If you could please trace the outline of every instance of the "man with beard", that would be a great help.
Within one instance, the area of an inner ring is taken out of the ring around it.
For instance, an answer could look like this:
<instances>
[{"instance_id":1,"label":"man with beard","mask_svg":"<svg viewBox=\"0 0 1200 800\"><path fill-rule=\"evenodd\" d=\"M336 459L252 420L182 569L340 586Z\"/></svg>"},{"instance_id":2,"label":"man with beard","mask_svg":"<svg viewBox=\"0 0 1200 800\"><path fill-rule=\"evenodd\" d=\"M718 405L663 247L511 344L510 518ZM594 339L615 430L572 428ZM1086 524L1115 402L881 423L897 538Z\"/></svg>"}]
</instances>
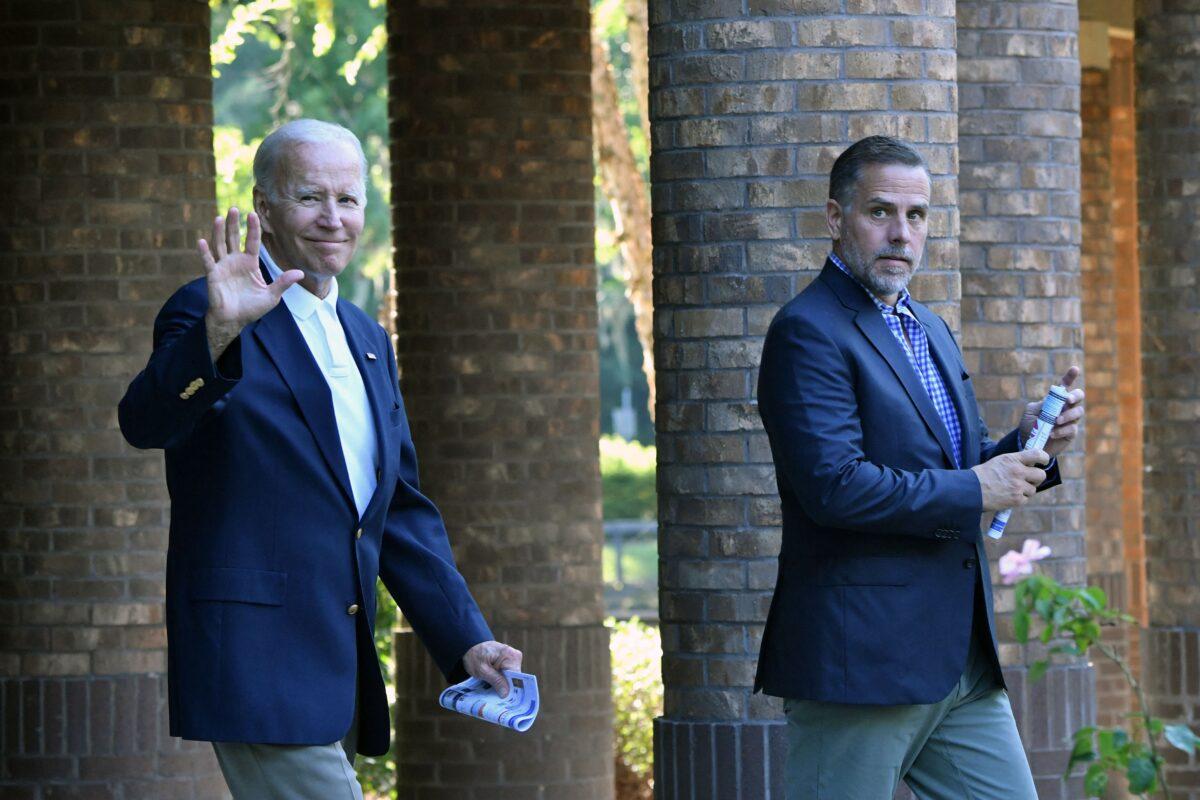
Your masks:
<instances>
[{"instance_id":1,"label":"man with beard","mask_svg":"<svg viewBox=\"0 0 1200 800\"><path fill-rule=\"evenodd\" d=\"M780 310L766 336L758 386L759 410L772 448L784 519L778 579L761 646L756 688L785 699L788 729L787 796L796 800L889 800L902 779L924 800L1037 800L1036 791L1013 718L997 654L990 578L980 532L980 514L1023 505L1037 492L1061 482L1053 458L1072 442L1083 414L1083 391L1072 390L1044 451L1021 452L1041 404L1029 403L1019 426L995 443L979 418L971 381L948 325L907 293L907 284L923 258L931 193L929 172L920 154L901 140L876 136L857 141L836 160L831 173L827 220L834 247L818 279ZM1081 371L1072 366L1061 382L1069 388Z\"/></svg>"}]
</instances>

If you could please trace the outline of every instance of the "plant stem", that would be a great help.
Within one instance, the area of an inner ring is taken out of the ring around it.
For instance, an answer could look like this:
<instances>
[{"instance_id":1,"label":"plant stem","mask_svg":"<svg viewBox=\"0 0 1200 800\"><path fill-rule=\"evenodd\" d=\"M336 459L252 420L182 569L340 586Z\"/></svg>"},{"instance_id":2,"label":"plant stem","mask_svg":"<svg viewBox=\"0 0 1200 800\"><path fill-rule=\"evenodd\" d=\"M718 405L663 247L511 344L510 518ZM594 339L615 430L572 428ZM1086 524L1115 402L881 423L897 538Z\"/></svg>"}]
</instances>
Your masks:
<instances>
[{"instance_id":1,"label":"plant stem","mask_svg":"<svg viewBox=\"0 0 1200 800\"><path fill-rule=\"evenodd\" d=\"M1104 655L1118 666L1129 684L1136 694L1140 708L1145 733L1163 795L1165 800L1171 800L1172 796L1161 764L1154 733L1150 729L1150 714L1147 701L1142 686L1132 673L1126 662L1114 651L1110 645L1097 641L1094 646Z\"/></svg>"}]
</instances>

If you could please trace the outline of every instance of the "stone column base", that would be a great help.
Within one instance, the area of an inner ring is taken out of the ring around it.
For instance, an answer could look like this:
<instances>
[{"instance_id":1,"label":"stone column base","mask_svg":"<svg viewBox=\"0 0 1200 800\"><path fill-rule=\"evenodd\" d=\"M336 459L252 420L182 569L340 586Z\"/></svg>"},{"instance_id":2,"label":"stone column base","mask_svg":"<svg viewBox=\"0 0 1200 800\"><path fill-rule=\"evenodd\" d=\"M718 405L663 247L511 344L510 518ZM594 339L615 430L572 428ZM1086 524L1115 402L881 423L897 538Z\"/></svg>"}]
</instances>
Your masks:
<instances>
[{"instance_id":1,"label":"stone column base","mask_svg":"<svg viewBox=\"0 0 1200 800\"><path fill-rule=\"evenodd\" d=\"M0 796L17 798L64 797L116 797L193 798L197 800L219 800L230 797L209 743L175 739L168 734L167 687L165 674L0 679L0 719L4 719L0 765Z\"/></svg>"},{"instance_id":2,"label":"stone column base","mask_svg":"<svg viewBox=\"0 0 1200 800\"><path fill-rule=\"evenodd\" d=\"M495 800L500 797L527 800L611 800L614 791L612 714L608 628L598 625L569 627L496 628L495 637L523 651L525 671L537 675L543 705L535 725L526 733L518 733L441 709L436 700L446 684L414 633L402 631L395 639L397 661L396 750L399 800Z\"/></svg>"},{"instance_id":3,"label":"stone column base","mask_svg":"<svg viewBox=\"0 0 1200 800\"><path fill-rule=\"evenodd\" d=\"M1166 724L1187 723L1196 731L1196 721L1200 716L1200 627L1159 627L1153 626L1142 630L1143 680L1151 712ZM1174 800L1200 800L1200 758L1189 758L1168 744L1163 755L1167 756L1166 779L1171 788Z\"/></svg>"},{"instance_id":4,"label":"stone column base","mask_svg":"<svg viewBox=\"0 0 1200 800\"><path fill-rule=\"evenodd\" d=\"M655 800L691 800L695 798L717 798L721 800L781 800L784 796L784 767L786 755L785 724L781 721L743 721L697 722L657 718L655 722Z\"/></svg>"}]
</instances>

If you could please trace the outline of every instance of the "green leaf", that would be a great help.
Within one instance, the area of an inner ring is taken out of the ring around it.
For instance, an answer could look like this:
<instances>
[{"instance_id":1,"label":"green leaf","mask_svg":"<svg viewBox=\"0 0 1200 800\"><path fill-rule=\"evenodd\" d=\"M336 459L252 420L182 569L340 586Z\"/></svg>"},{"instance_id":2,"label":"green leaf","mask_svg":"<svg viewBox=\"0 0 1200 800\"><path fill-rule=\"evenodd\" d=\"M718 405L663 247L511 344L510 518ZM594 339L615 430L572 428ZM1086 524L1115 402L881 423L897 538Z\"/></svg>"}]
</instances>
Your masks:
<instances>
[{"instance_id":1,"label":"green leaf","mask_svg":"<svg viewBox=\"0 0 1200 800\"><path fill-rule=\"evenodd\" d=\"M1014 636L1017 642L1022 643L1027 642L1028 638L1030 619L1028 614L1018 601L1017 610L1014 614L1013 623Z\"/></svg>"},{"instance_id":2,"label":"green leaf","mask_svg":"<svg viewBox=\"0 0 1200 800\"><path fill-rule=\"evenodd\" d=\"M1043 677L1049 666L1049 662L1045 659L1036 661L1029 666L1028 681L1035 682Z\"/></svg>"},{"instance_id":3,"label":"green leaf","mask_svg":"<svg viewBox=\"0 0 1200 800\"><path fill-rule=\"evenodd\" d=\"M1165 736L1168 742L1178 749L1190 754L1196 752L1197 746L1200 745L1200 739L1186 724L1177 724L1164 727Z\"/></svg>"},{"instance_id":4,"label":"green leaf","mask_svg":"<svg viewBox=\"0 0 1200 800\"><path fill-rule=\"evenodd\" d=\"M1096 756L1092 741L1095 728L1091 726L1086 726L1076 731L1074 735L1074 745L1067 765L1063 775L1064 779L1068 777L1076 764L1094 760Z\"/></svg>"},{"instance_id":5,"label":"green leaf","mask_svg":"<svg viewBox=\"0 0 1200 800\"><path fill-rule=\"evenodd\" d=\"M1108 786L1109 778L1103 762L1098 762L1091 765L1088 769L1085 775L1085 790L1089 797L1101 797L1105 792Z\"/></svg>"},{"instance_id":6,"label":"green leaf","mask_svg":"<svg viewBox=\"0 0 1200 800\"><path fill-rule=\"evenodd\" d=\"M1116 756L1120 750L1128 744L1129 738L1125 731L1118 729L1110 729L1106 730L1100 730L1096 738L1099 750L1102 757L1107 757Z\"/></svg>"},{"instance_id":7,"label":"green leaf","mask_svg":"<svg viewBox=\"0 0 1200 800\"><path fill-rule=\"evenodd\" d=\"M1100 587L1090 586L1081 591L1079 596L1082 603L1086 606L1094 610L1098 610L1107 606L1107 598L1106 594Z\"/></svg>"},{"instance_id":8,"label":"green leaf","mask_svg":"<svg viewBox=\"0 0 1200 800\"><path fill-rule=\"evenodd\" d=\"M1138 756L1130 759L1126 772L1130 793L1143 793L1157 789L1157 778L1155 768L1151 760L1143 756Z\"/></svg>"}]
</instances>

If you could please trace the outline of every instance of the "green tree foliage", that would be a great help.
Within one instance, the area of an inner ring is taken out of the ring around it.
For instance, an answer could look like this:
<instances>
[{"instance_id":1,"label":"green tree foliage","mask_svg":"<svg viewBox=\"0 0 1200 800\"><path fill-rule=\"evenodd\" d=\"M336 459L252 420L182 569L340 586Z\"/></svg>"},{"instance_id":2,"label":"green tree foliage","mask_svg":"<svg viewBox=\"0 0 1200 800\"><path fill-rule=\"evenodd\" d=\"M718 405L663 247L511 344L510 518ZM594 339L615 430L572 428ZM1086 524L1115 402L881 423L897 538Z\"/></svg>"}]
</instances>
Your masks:
<instances>
[{"instance_id":1,"label":"green tree foliage","mask_svg":"<svg viewBox=\"0 0 1200 800\"><path fill-rule=\"evenodd\" d=\"M627 298L611 205L601 189L598 175L593 181L596 215L595 254L597 273L597 298L600 321L599 334L601 377L601 429L606 432L612 431L611 411L621 405L622 389L631 388L632 404L638 414L638 440L648 443L654 442L654 430L647 406L649 393L642 367L642 351L636 335L633 307ZM627 125L635 158L648 184L649 156L648 131L644 131L631 83L627 20L622 0L592 0L592 12L608 39L620 100L621 111Z\"/></svg>"},{"instance_id":2,"label":"green tree foliage","mask_svg":"<svg viewBox=\"0 0 1200 800\"><path fill-rule=\"evenodd\" d=\"M653 519L657 516L656 479L656 451L654 446L642 445L635 441L629 442L615 436L602 436L599 445L603 495L603 512L605 520L626 519Z\"/></svg>"},{"instance_id":3,"label":"green tree foliage","mask_svg":"<svg viewBox=\"0 0 1200 800\"><path fill-rule=\"evenodd\" d=\"M635 791L638 786L648 790L652 785L653 765L653 720L663 714L663 690L659 670L662 653L659 628L634 619L622 622L609 619L606 624L610 627L610 646L612 654L612 684L618 782L636 786L621 786L626 794L650 796L648 791Z\"/></svg>"}]
</instances>

